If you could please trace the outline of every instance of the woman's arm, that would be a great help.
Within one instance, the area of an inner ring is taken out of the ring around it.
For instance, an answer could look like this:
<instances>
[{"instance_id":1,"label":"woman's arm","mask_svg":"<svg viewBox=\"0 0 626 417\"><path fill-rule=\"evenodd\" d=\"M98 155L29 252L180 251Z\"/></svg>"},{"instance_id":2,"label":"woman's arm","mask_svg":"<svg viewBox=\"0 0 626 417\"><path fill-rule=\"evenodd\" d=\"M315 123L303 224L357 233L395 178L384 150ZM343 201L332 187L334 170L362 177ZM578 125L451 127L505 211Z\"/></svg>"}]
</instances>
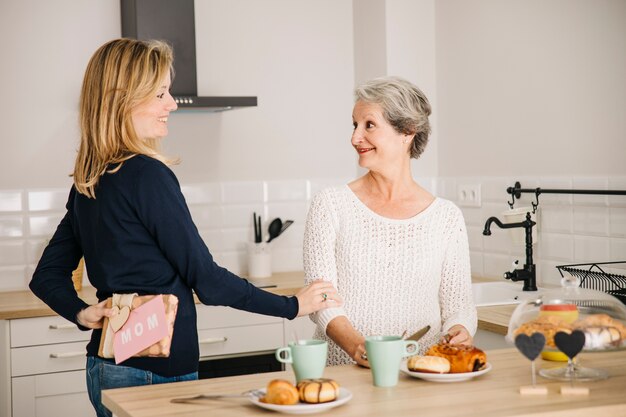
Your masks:
<instances>
[{"instance_id":1,"label":"woman's arm","mask_svg":"<svg viewBox=\"0 0 626 417\"><path fill-rule=\"evenodd\" d=\"M451 232L446 250L443 267L439 295L442 320L442 330L446 334L445 338L451 343L464 344L471 344L473 335L477 327L477 315L475 306L473 302L471 284L471 271L467 233L462 214L456 206L448 214L453 217L450 228Z\"/></svg>"},{"instance_id":2,"label":"woman's arm","mask_svg":"<svg viewBox=\"0 0 626 417\"><path fill-rule=\"evenodd\" d=\"M160 250L188 287L192 288L202 303L210 305L222 305L256 313L294 319L297 315L313 312L332 303L323 301L322 293L327 293L327 300L340 301L335 290L327 284L314 286L313 291L306 291L295 297L280 296L260 289L215 263L211 254L198 232L181 191L179 183L172 171L160 162L148 160L134 179L134 206L140 220L153 237Z\"/></svg>"},{"instance_id":3,"label":"woman's arm","mask_svg":"<svg viewBox=\"0 0 626 417\"><path fill-rule=\"evenodd\" d=\"M323 190L312 199L305 225L303 248L303 257L305 280L307 284L319 279L327 281L339 290L337 279L337 271L335 257L336 230L338 222L329 202L329 190ZM346 316L342 307L330 307L310 315L311 319L324 333L330 321L339 316Z\"/></svg>"},{"instance_id":4,"label":"woman's arm","mask_svg":"<svg viewBox=\"0 0 626 417\"><path fill-rule=\"evenodd\" d=\"M82 330L87 330L87 326L81 326L77 319L77 314L88 306L83 300L78 297L71 278L72 272L77 266L82 255L82 250L75 236L72 221L73 206L76 192L72 187L66 206L67 211L42 255L29 285L31 291L58 314L68 320L80 326Z\"/></svg>"},{"instance_id":5,"label":"woman's arm","mask_svg":"<svg viewBox=\"0 0 626 417\"><path fill-rule=\"evenodd\" d=\"M365 367L369 367L369 363L366 356L365 343L365 337L354 328L346 316L339 316L330 321L330 322L326 328L326 334L339 346L354 360L360 365Z\"/></svg>"}]
</instances>

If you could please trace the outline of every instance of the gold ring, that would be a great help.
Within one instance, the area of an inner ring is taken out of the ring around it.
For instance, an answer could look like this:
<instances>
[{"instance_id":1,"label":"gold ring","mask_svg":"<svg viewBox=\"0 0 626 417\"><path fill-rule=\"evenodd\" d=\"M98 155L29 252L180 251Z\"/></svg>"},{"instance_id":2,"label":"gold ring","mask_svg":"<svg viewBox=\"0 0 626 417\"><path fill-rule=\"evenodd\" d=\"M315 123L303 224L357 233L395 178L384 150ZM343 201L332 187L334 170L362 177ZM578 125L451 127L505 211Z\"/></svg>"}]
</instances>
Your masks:
<instances>
[{"instance_id":1,"label":"gold ring","mask_svg":"<svg viewBox=\"0 0 626 417\"><path fill-rule=\"evenodd\" d=\"M325 302L327 300L328 296L326 293L322 293L321 296L322 294L323 302Z\"/></svg>"}]
</instances>

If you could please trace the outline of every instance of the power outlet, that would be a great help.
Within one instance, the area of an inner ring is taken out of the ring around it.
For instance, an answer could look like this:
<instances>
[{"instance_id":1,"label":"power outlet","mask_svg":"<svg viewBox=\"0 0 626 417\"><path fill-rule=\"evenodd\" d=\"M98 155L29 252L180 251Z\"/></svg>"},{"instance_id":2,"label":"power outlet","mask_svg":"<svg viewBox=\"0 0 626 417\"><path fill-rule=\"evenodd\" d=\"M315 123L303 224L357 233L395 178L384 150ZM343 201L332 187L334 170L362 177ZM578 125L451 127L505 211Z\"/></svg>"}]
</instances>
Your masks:
<instances>
[{"instance_id":1,"label":"power outlet","mask_svg":"<svg viewBox=\"0 0 626 417\"><path fill-rule=\"evenodd\" d=\"M465 207L481 207L481 184L477 184L475 183L471 184L459 184L457 189L458 205Z\"/></svg>"}]
</instances>

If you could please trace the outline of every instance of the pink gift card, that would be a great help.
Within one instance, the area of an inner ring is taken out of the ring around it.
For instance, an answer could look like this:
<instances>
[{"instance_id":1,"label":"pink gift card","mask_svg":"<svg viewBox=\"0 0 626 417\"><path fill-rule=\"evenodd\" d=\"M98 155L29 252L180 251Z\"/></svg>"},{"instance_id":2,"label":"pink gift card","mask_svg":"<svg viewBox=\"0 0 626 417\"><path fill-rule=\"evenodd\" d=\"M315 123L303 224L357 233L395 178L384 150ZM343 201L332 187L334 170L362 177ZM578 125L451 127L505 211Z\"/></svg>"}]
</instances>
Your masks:
<instances>
[{"instance_id":1,"label":"pink gift card","mask_svg":"<svg viewBox=\"0 0 626 417\"><path fill-rule=\"evenodd\" d=\"M114 334L114 353L116 365L162 339L168 335L168 327L165 314L165 308L162 295L158 295L151 300L145 303L136 309L132 310L126 323Z\"/></svg>"}]
</instances>

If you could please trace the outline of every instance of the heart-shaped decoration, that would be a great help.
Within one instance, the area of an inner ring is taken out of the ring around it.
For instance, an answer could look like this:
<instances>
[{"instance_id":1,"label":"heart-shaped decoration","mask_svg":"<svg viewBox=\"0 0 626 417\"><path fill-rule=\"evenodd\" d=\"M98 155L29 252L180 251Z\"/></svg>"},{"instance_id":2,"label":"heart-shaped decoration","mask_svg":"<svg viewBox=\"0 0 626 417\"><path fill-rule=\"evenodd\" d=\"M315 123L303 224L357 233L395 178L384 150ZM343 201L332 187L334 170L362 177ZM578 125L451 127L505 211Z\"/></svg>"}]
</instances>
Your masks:
<instances>
[{"instance_id":1,"label":"heart-shaped decoration","mask_svg":"<svg viewBox=\"0 0 626 417\"><path fill-rule=\"evenodd\" d=\"M125 324L129 317L130 313L130 308L127 306L123 306L125 307L120 308L117 314L109 318L109 322L112 330L116 332Z\"/></svg>"},{"instance_id":2,"label":"heart-shaped decoration","mask_svg":"<svg viewBox=\"0 0 626 417\"><path fill-rule=\"evenodd\" d=\"M575 330L570 334L563 332L557 332L554 337L555 344L565 355L572 359L581 351L584 346L585 342L585 334L579 330Z\"/></svg>"},{"instance_id":3,"label":"heart-shaped decoration","mask_svg":"<svg viewBox=\"0 0 626 417\"><path fill-rule=\"evenodd\" d=\"M542 350L544 346L546 341L545 336L541 333L536 332L529 336L525 334L519 334L515 339L515 345L522 354L530 360L533 361L538 357Z\"/></svg>"}]
</instances>

